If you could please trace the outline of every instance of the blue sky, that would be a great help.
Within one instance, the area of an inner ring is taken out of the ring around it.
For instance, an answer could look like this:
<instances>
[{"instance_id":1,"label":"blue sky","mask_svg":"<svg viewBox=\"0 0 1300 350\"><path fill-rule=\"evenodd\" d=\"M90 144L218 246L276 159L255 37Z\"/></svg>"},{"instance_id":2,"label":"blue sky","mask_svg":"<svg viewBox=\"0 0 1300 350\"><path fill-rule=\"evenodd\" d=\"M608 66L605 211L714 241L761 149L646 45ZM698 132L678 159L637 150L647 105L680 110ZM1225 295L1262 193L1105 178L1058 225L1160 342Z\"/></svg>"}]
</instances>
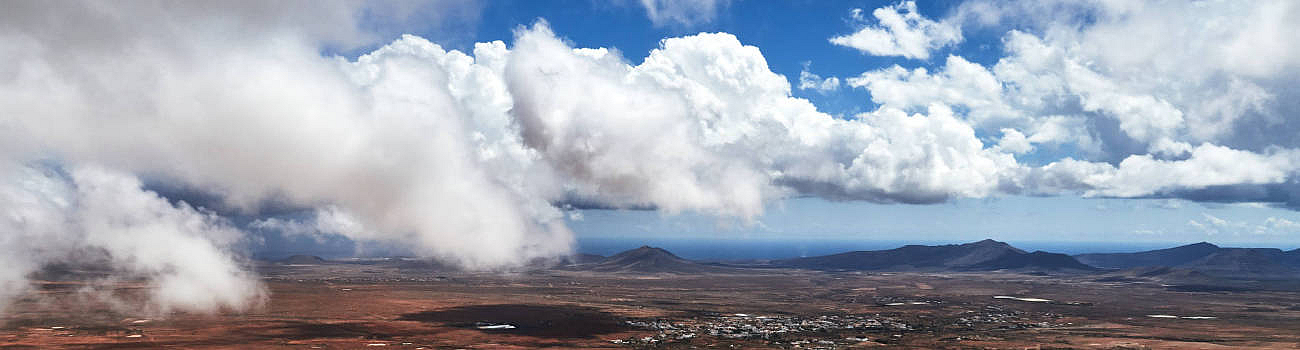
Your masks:
<instances>
[{"instance_id":1,"label":"blue sky","mask_svg":"<svg viewBox=\"0 0 1300 350\"><path fill-rule=\"evenodd\" d=\"M570 225L581 237L614 238L634 241L638 238L665 238L816 241L821 240L873 240L960 243L990 238L1014 242L1110 243L1120 246L1145 246L1140 243L1191 243L1205 241L1232 246L1264 246L1288 249L1300 248L1300 242L1284 233L1259 234L1249 223L1262 223L1270 218L1295 218L1290 210L1235 204L1211 204L1172 199L1097 199L1068 196L1051 198L1011 196L993 199L964 199L942 204L918 205L876 204L868 202L831 202L814 198L791 199L774 204L756 226L750 226L701 215L666 215L650 211L584 210L580 220L570 220ZM1221 229L1206 229L1188 223L1192 221L1205 224L1215 221L1211 217L1231 222L1231 226Z\"/></svg>"},{"instance_id":2,"label":"blue sky","mask_svg":"<svg viewBox=\"0 0 1300 350\"><path fill-rule=\"evenodd\" d=\"M774 72L787 76L796 84L799 74L809 62L818 73L830 76L844 76L858 74L870 68L901 64L911 67L932 67L934 62L864 55L852 49L832 45L823 39L852 32L858 27L851 18L850 10L854 8L873 9L893 3L885 1L840 2L836 1L749 1L729 2L712 21L690 25L671 23L655 26L636 2L604 2L580 0L550 2L492 2L485 5L473 40L458 39L461 43L500 40L510 43L516 29L532 25L539 19L547 21L556 32L579 47L606 47L619 49L626 59L635 62L640 60L664 38L694 34L700 32L726 32L736 35L744 44L758 46ZM821 107L834 114L849 114L861 111L872 106L865 91L844 91L829 96L810 91L795 91L795 95L813 100ZM968 55L988 61L994 57L983 51L999 50L997 37L968 41ZM922 13L938 15L950 11L955 2L925 2L917 6ZM459 44L462 50L469 44Z\"/></svg>"},{"instance_id":3,"label":"blue sky","mask_svg":"<svg viewBox=\"0 0 1300 350\"><path fill-rule=\"evenodd\" d=\"M852 9L870 10L895 4L891 1L745 1L727 2L712 21L687 25L678 23L654 24L635 1L613 2L568 0L549 2L490 2L484 5L474 33L456 32L448 37L449 47L467 51L471 43L498 40L511 42L517 29L531 25L540 19L547 21L556 32L579 47L606 47L619 49L627 60L638 62L664 38L707 32L723 32L735 34L743 43L761 48L772 71L787 76L794 85L807 62L817 74L828 76L852 76L868 70L897 64L909 68L923 67L932 69L947 53L958 54L974 62L989 65L996 63L1001 48L1000 33L974 28L976 33L955 47L943 48L931 60L910 60L898 57L865 55L853 49L830 44L825 39L854 32L863 25L852 18ZM795 96L814 100L823 111L838 115L849 115L875 107L866 92L858 89L846 89L830 95L796 89ZM917 3L919 14L934 18L952 12L960 2L931 1ZM448 36L442 27L424 33L430 37Z\"/></svg>"},{"instance_id":4,"label":"blue sky","mask_svg":"<svg viewBox=\"0 0 1300 350\"><path fill-rule=\"evenodd\" d=\"M246 260L308 253L334 257L398 254L438 260L472 270L501 270L590 248L606 254L641 243L672 245L687 256L780 257L919 243L1004 240L1032 250L1135 249L1205 241L1231 246L1300 247L1300 46L1300 1L814 1L702 0L410 1L281 0L273 1L9 1L0 13L0 148L0 305L30 290L34 273L48 266L105 265L118 279L147 279L159 310L218 312L251 309L266 291Z\"/></svg>"},{"instance_id":5,"label":"blue sky","mask_svg":"<svg viewBox=\"0 0 1300 350\"><path fill-rule=\"evenodd\" d=\"M1159 194L1143 198L1081 197L1077 192L1046 196L999 195L983 198L960 198L940 203L916 205L821 199L815 196L776 200L767 204L765 214L752 221L692 212L672 213L650 210L587 209L570 211L565 220L579 237L637 238L689 237L723 239L832 239L958 241L991 238L1019 241L1110 242L1184 242L1209 241L1231 244L1289 247L1300 245L1300 230L1294 227L1279 229L1264 226L1271 218L1300 223L1300 214L1272 203L1210 198L1209 202L1184 200L1175 195ZM500 40L512 46L517 32L544 20L557 35L575 47L616 48L631 65L639 62L664 39L704 32L732 33L744 44L758 47L771 70L789 79L794 97L810 100L821 111L846 120L881 107L866 89L843 86L830 92L798 88L801 72L842 79L893 66L941 71L950 54L991 69L1005 55L1003 43L1009 30L1019 30L1044 35L1044 29L1056 23L1004 18L994 26L960 22L962 41L933 49L927 59L871 54L827 40L881 24L871 16L872 10L905 4L897 1L719 1L707 20L690 23L652 21L642 3L574 0L547 2L490 2L479 5L477 18L454 21L473 24L449 30L445 25L412 31L418 35L434 39L447 48L471 52L473 43ZM1022 163L1042 165L1067 157L1086 159L1088 155L1075 154L1077 146L1066 143L1015 156ZM960 1L924 1L916 3L916 14L932 21L964 15ZM1050 14L1083 21L1073 25L1089 26L1093 9L1064 3L1041 6L1066 8ZM998 135L975 130L984 143L996 143ZM1118 164L1118 158L1101 159ZM862 17L853 17L858 8Z\"/></svg>"},{"instance_id":6,"label":"blue sky","mask_svg":"<svg viewBox=\"0 0 1300 350\"><path fill-rule=\"evenodd\" d=\"M1141 2L623 0L358 2L305 0L262 3L16 3L0 14L0 60L17 64L0 67L0 93L15 97L0 106L0 214L0 251L24 262L51 260L25 252L108 249L125 258L167 250L157 245L108 246L129 234L148 242L190 242L197 255L230 261L229 251L329 252L335 256L376 249L451 261L472 268L492 268L572 252L576 238L812 239L951 242L991 238L1016 242L1215 243L1293 248L1300 240L1300 50L1291 39L1300 29L1300 5L1293 1Z\"/></svg>"},{"instance_id":7,"label":"blue sky","mask_svg":"<svg viewBox=\"0 0 1300 350\"><path fill-rule=\"evenodd\" d=\"M988 238L1022 241L1111 242L1187 242L1204 241L1289 247L1300 245L1300 231L1260 233L1250 232L1270 217L1300 221L1295 211L1252 203L1195 202L1176 198L1086 198L1068 194L1049 197L1004 196L981 199L961 199L939 204L913 205L883 204L860 201L828 201L816 198L787 199L770 204L767 214L750 224L725 218L688 213L677 215L635 210L582 210L567 221L579 237L660 237L835 239L958 241ZM515 30L543 18L555 32L578 47L607 47L619 49L627 60L637 63L664 38L704 32L734 33L744 44L760 47L771 69L798 85L799 72L809 69L824 77L847 77L895 65L907 68L941 69L946 55L955 55L985 66L993 66L1002 56L1002 35L1009 29L1033 30L1032 26L968 27L962 43L936 50L928 60L918 60L892 56L875 56L832 44L826 39L851 33L870 23L852 18L852 9L871 10L897 4L892 1L731 1L716 13L714 19L704 23L655 25L638 5L581 1L551 2L498 2L485 5L474 41L513 40ZM794 89L794 96L811 100L822 111L844 118L879 107L864 89L843 88L831 93ZM936 20L953 14L961 2L917 2L919 15ZM1036 154L1020 155L1022 162L1045 162L1069 153L1069 149L1040 156ZM1231 222L1227 228L1207 228L1198 225L1214 221L1210 216Z\"/></svg>"}]
</instances>

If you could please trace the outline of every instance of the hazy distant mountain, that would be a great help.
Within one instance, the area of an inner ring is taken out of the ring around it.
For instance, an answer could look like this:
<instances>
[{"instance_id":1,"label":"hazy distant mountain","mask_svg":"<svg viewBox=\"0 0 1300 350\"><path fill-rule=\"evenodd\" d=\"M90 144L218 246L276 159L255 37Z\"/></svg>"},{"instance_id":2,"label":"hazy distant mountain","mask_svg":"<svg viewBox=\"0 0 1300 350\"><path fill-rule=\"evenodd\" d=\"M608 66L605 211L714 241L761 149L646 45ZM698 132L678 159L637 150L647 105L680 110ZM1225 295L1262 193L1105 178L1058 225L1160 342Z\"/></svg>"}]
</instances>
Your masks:
<instances>
[{"instance_id":1,"label":"hazy distant mountain","mask_svg":"<svg viewBox=\"0 0 1300 350\"><path fill-rule=\"evenodd\" d=\"M1103 268L1115 268L1119 269L1148 266L1177 266L1204 258L1220 250L1218 246L1204 242L1192 244L1171 248L1133 253L1110 253L1084 254L1073 256L1080 262L1093 266Z\"/></svg>"},{"instance_id":2,"label":"hazy distant mountain","mask_svg":"<svg viewBox=\"0 0 1300 350\"><path fill-rule=\"evenodd\" d=\"M571 266L576 269L601 272L626 272L649 273L698 273L726 271L731 269L701 264L681 258L661 248L643 246L636 249L626 251L603 259L598 262Z\"/></svg>"},{"instance_id":3,"label":"hazy distant mountain","mask_svg":"<svg viewBox=\"0 0 1300 350\"><path fill-rule=\"evenodd\" d=\"M1011 246L1006 243L987 239L982 241L956 245L927 246L923 245L909 245L894 249L874 251L859 251L823 256L774 261L773 265L780 266L815 269L860 270L978 270L1023 269L1058 270L1067 269L1092 270L1092 267L1085 265L1066 255L1042 252L1029 253Z\"/></svg>"}]
</instances>

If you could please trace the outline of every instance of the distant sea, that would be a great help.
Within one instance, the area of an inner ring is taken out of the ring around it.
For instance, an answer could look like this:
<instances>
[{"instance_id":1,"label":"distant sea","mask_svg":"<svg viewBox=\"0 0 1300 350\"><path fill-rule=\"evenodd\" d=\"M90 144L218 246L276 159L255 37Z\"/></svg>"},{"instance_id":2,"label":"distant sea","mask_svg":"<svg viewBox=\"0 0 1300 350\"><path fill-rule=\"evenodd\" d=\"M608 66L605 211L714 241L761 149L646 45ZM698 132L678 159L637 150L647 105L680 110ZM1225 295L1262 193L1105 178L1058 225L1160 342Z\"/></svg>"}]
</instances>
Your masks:
<instances>
[{"instance_id":1,"label":"distant sea","mask_svg":"<svg viewBox=\"0 0 1300 350\"><path fill-rule=\"evenodd\" d=\"M731 260L778 259L826 255L861 250L876 250L891 249L910 244L935 245L968 243L972 241L919 241L820 239L726 238L657 238L635 237L578 237L577 242L577 252L607 256L645 245L662 248L684 258L696 260ZM1160 242L1057 242L1032 241L1005 241L1013 246L1026 251L1040 250L1049 252L1069 254L1134 252L1174 247L1195 242L1176 243Z\"/></svg>"}]
</instances>

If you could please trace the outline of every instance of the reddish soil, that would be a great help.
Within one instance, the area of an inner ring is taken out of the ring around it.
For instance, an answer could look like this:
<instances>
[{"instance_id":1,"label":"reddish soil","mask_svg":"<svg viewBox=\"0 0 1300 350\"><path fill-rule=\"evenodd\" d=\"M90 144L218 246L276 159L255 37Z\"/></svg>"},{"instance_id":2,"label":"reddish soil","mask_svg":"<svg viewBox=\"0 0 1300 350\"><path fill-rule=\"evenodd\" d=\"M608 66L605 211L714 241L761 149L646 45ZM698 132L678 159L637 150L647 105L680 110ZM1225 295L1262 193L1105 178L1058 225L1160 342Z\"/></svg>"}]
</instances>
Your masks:
<instances>
[{"instance_id":1,"label":"reddish soil","mask_svg":"<svg viewBox=\"0 0 1300 350\"><path fill-rule=\"evenodd\" d=\"M318 267L302 273L287 268L267 274L271 297L265 308L242 314L149 316L83 298L76 282L45 283L34 295L11 306L0 324L0 349L43 348L97 349L166 347L175 348L427 349L460 348L497 349L550 347L559 348L787 348L800 347L847 348L874 346L905 348L1163 348L1173 349L1300 348L1300 292L1180 292L1150 284L1127 282L1097 282L1087 278L990 273L976 274L875 274L774 270L750 274L633 276L567 272L524 274L457 274L385 270L364 274L344 269L332 275ZM897 321L908 329L886 327L795 332L769 337L731 338L702 334L686 339L640 342L662 333L634 322L657 322L696 327L712 322L731 322L739 313L791 320L812 320L828 316ZM138 300L142 285L120 285L116 295L125 301ZM992 298L998 295L1051 299L1048 303ZM1214 319L1152 318L1156 315L1208 316ZM491 324L510 324L514 329L478 329Z\"/></svg>"}]
</instances>

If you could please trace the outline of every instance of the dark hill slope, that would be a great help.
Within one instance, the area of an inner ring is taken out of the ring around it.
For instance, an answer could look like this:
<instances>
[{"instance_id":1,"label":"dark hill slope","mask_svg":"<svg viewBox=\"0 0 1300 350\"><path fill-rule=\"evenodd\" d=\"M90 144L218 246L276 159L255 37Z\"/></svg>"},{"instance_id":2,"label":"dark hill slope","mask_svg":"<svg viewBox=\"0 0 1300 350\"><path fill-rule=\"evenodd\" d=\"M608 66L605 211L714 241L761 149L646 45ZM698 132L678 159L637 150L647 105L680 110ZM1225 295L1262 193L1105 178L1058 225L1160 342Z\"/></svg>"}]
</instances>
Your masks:
<instances>
[{"instance_id":1,"label":"dark hill slope","mask_svg":"<svg viewBox=\"0 0 1300 350\"><path fill-rule=\"evenodd\" d=\"M1253 275L1257 276L1288 275L1294 275L1300 278L1300 266L1293 265L1287 253L1279 249L1273 248L1222 248L1214 253L1197 260L1178 265L1180 267L1222 275Z\"/></svg>"},{"instance_id":2,"label":"dark hill slope","mask_svg":"<svg viewBox=\"0 0 1300 350\"><path fill-rule=\"evenodd\" d=\"M1058 270L1082 270L1086 271L1099 270L1096 268L1082 263L1068 255L1064 254L1037 251L1025 254L1009 253L995 259L970 266L975 269L985 270L1020 269L1034 269L1060 271Z\"/></svg>"},{"instance_id":3,"label":"dark hill slope","mask_svg":"<svg viewBox=\"0 0 1300 350\"><path fill-rule=\"evenodd\" d=\"M1283 255L1283 260L1287 265L1295 267L1300 268L1300 248L1292 250L1286 251Z\"/></svg>"},{"instance_id":4,"label":"dark hill slope","mask_svg":"<svg viewBox=\"0 0 1300 350\"><path fill-rule=\"evenodd\" d=\"M539 258L534 259L524 264L531 268L552 268L576 265L591 264L603 261L606 257L594 254L579 253L570 255L557 257Z\"/></svg>"},{"instance_id":5,"label":"dark hill slope","mask_svg":"<svg viewBox=\"0 0 1300 350\"><path fill-rule=\"evenodd\" d=\"M1206 242L1172 248L1133 253L1083 254L1075 257L1080 261L1097 267L1119 269L1130 269L1142 267L1171 267L1183 270L1196 271L1209 275L1227 278L1280 278L1289 279L1300 278L1300 250L1284 251L1274 248L1222 248Z\"/></svg>"},{"instance_id":6,"label":"dark hill slope","mask_svg":"<svg viewBox=\"0 0 1300 350\"><path fill-rule=\"evenodd\" d=\"M576 265L572 267L582 270L601 272L630 273L667 273L686 274L716 272L722 272L731 269L701 264L681 258L661 248L644 246L639 248L623 252L609 257L595 263Z\"/></svg>"},{"instance_id":7,"label":"dark hill slope","mask_svg":"<svg viewBox=\"0 0 1300 350\"><path fill-rule=\"evenodd\" d=\"M1120 269L1147 266L1176 266L1188 263L1208 256L1220 250L1218 246L1204 242L1192 244L1171 248L1133 253L1104 253L1075 255L1075 258L1081 262L1095 267Z\"/></svg>"},{"instance_id":8,"label":"dark hill slope","mask_svg":"<svg viewBox=\"0 0 1300 350\"><path fill-rule=\"evenodd\" d=\"M562 261L565 264L582 264L597 263L602 261L606 259L606 257L600 255L592 254L579 253L563 258Z\"/></svg>"},{"instance_id":9,"label":"dark hill slope","mask_svg":"<svg viewBox=\"0 0 1300 350\"><path fill-rule=\"evenodd\" d=\"M1075 261L1072 257L1044 252L1028 253L1002 242L990 240L985 240L966 244L933 246L910 245L888 250L872 251L859 251L823 256L774 261L773 265L777 266L826 270L986 270L1009 269L1038 269L1053 270L1070 269L1091 270L1092 268Z\"/></svg>"}]
</instances>

